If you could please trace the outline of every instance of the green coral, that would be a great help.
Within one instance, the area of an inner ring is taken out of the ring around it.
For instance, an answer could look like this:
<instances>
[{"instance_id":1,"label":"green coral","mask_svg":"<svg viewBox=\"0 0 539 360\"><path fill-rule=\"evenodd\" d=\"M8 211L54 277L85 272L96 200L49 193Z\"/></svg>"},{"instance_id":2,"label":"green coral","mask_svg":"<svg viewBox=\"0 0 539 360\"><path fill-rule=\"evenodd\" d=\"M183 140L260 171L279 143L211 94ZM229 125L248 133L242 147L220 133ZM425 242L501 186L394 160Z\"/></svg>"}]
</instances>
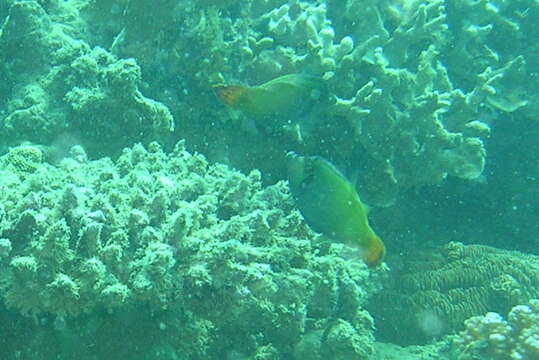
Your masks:
<instances>
[{"instance_id":1,"label":"green coral","mask_svg":"<svg viewBox=\"0 0 539 360\"><path fill-rule=\"evenodd\" d=\"M401 264L383 294L374 298L370 306L371 311L377 320L377 326L382 337L401 344L418 343L461 329L465 319L489 311L506 312L512 306L526 301L539 295L539 258L535 256L478 245L464 245L460 243L452 242L441 249L416 254Z\"/></svg>"},{"instance_id":2,"label":"green coral","mask_svg":"<svg viewBox=\"0 0 539 360\"><path fill-rule=\"evenodd\" d=\"M106 341L121 322L133 328L133 339L143 339L150 332L163 342L143 351L143 358L178 358L182 352L196 359L221 358L323 357L330 344L347 356L356 352L359 337L369 353L371 328L355 318L367 295L365 271L335 255L338 251L314 244L291 205L283 179L283 154L289 150L328 158L347 173L358 173L362 198L375 205L390 205L407 189L442 183L446 178L481 179L487 157L487 140L498 119L534 120L539 106L534 70L539 67L539 42L528 41L538 37L539 5L536 0L336 0L158 1L150 4L136 0L8 1L0 2L0 128L2 163L0 187L0 272L3 301L14 311L36 318L46 329L37 328L25 355L39 348L43 359L57 348L73 359L93 335L105 344L102 349L129 359L130 350ZM387 322L380 321L381 334L392 338L398 331L392 325L403 319L411 329L422 329L423 335L405 341L422 341L459 327L464 316L481 313L491 306L498 312L537 294L529 282L537 281L511 253L467 246L462 258L444 258L444 253L433 252L410 265L410 275L398 269L396 279L404 282L388 290L399 299L399 308L386 303ZM250 116L219 106L210 88L216 82L257 84L288 73L308 73L324 78L335 101L330 106L286 120L285 129L269 134L253 125ZM90 162L82 148L72 148L69 157L55 166L44 164L35 146L17 147L25 141L58 147L59 158L72 143L83 143L90 155L117 156L123 147L156 139L172 142L184 137L191 148L248 173L253 167L262 170L246 176L222 166L210 166L203 157L174 153L191 165L179 164L153 146L149 152L136 145L117 159ZM218 353L219 341L234 328L240 331L230 342L245 345ZM244 320L261 324L263 337L254 333ZM218 315L219 304L236 310ZM262 190L261 181L278 184ZM510 211L509 218L522 217L522 212ZM514 145L504 137L498 144ZM423 265L431 279L422 276ZM170 160L177 168L162 165ZM288 324L275 330L274 323Z\"/></svg>"}]
</instances>

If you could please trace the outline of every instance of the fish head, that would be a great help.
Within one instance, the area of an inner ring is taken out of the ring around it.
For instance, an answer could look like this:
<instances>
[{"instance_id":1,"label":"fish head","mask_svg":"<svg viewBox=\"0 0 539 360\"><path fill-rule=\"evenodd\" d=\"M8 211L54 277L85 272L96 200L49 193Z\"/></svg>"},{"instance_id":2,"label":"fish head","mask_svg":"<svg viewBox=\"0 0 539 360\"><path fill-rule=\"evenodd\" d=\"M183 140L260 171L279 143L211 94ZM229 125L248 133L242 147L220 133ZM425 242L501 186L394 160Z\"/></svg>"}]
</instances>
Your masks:
<instances>
[{"instance_id":1,"label":"fish head","mask_svg":"<svg viewBox=\"0 0 539 360\"><path fill-rule=\"evenodd\" d=\"M227 106L233 107L237 106L241 99L244 95L248 88L242 86L234 85L228 85L218 84L212 86L213 91L220 102Z\"/></svg>"}]
</instances>

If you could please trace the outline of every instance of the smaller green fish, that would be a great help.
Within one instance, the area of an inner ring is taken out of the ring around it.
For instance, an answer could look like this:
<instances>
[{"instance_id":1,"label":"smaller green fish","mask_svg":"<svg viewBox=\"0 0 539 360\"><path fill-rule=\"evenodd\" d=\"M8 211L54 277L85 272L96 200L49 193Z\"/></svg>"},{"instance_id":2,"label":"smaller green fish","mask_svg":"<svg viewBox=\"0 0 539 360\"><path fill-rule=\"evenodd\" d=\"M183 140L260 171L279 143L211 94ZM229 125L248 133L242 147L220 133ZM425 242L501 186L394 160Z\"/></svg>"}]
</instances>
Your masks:
<instances>
[{"instance_id":1,"label":"smaller green fish","mask_svg":"<svg viewBox=\"0 0 539 360\"><path fill-rule=\"evenodd\" d=\"M249 114L259 116L275 116L284 115L301 112L323 97L327 95L327 86L324 80L319 77L302 74L290 74L279 77L260 85L251 87L236 85L214 85L213 89L218 99L224 104Z\"/></svg>"},{"instance_id":2,"label":"smaller green fish","mask_svg":"<svg viewBox=\"0 0 539 360\"><path fill-rule=\"evenodd\" d=\"M333 165L323 158L315 156L311 157L306 157L290 152L287 156L287 161L289 185L296 204L307 223L312 229L332 239L352 246L356 246L360 249L361 255L367 265L376 266L382 262L385 254L385 246L369 225L367 215L367 206L362 203L354 187Z\"/></svg>"}]
</instances>

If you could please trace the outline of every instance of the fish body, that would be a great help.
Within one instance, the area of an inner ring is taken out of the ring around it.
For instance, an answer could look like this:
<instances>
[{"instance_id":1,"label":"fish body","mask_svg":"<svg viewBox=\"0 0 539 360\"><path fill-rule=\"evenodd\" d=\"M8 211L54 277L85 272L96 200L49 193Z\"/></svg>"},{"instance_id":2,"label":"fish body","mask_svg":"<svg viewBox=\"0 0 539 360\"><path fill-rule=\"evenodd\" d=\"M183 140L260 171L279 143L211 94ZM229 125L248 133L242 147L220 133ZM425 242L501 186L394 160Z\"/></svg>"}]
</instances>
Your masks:
<instances>
[{"instance_id":1,"label":"fish body","mask_svg":"<svg viewBox=\"0 0 539 360\"><path fill-rule=\"evenodd\" d=\"M311 228L334 240L359 248L363 259L370 266L375 266L382 262L385 253L385 247L383 243L370 226L368 220L368 207L362 203L354 187L332 164L320 157L302 157L290 152L287 156L287 164L290 189L295 201L296 205Z\"/></svg>"},{"instance_id":2,"label":"fish body","mask_svg":"<svg viewBox=\"0 0 539 360\"><path fill-rule=\"evenodd\" d=\"M214 91L219 100L224 104L249 114L259 116L268 116L283 115L298 112L300 112L327 93L325 82L321 78L303 74L289 74L274 79L261 85L252 87L235 85L217 85L213 86Z\"/></svg>"}]
</instances>

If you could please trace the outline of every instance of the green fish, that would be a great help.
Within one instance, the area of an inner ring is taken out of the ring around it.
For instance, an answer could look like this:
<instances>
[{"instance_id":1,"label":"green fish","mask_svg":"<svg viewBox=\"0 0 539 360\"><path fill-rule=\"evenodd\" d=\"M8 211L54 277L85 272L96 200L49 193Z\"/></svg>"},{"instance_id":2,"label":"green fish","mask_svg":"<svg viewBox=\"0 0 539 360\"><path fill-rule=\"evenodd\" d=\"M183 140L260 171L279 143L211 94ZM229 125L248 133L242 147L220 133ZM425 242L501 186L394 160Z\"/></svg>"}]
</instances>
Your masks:
<instances>
[{"instance_id":1,"label":"green fish","mask_svg":"<svg viewBox=\"0 0 539 360\"><path fill-rule=\"evenodd\" d=\"M261 85L251 87L238 85L214 85L213 89L217 97L223 104L255 116L277 116L299 113L311 107L314 102L318 101L327 96L327 86L325 82L322 78L314 76L302 74L288 74L274 79Z\"/></svg>"},{"instance_id":2,"label":"green fish","mask_svg":"<svg viewBox=\"0 0 539 360\"><path fill-rule=\"evenodd\" d=\"M367 218L368 210L367 206L362 203L353 185L328 161L318 156L306 157L290 152L287 156L288 179L292 195L298 208L309 226L314 230L325 235L329 238L359 248L362 258L368 266L376 266L382 262L385 254L385 247L383 243L370 226Z\"/></svg>"}]
</instances>

